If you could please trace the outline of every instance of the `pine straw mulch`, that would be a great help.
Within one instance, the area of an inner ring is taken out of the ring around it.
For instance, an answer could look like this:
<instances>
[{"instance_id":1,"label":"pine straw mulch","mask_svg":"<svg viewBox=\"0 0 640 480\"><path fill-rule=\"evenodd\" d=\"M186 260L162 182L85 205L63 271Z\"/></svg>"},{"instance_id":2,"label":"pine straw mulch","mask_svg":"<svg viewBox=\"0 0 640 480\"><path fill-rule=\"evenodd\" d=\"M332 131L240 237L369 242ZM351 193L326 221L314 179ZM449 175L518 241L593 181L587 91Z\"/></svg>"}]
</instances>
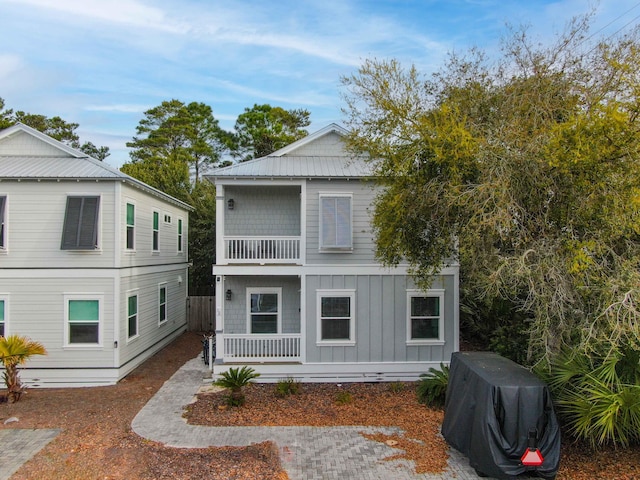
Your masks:
<instances>
[{"instance_id":1,"label":"pine straw mulch","mask_svg":"<svg viewBox=\"0 0 640 480\"><path fill-rule=\"evenodd\" d=\"M0 429L19 428L61 428L61 433L12 476L12 480L30 480L53 479L70 480L113 479L140 480L163 479L190 480L196 478L211 480L284 480L288 478L281 466L277 448L271 441L244 447L181 449L165 447L161 444L143 439L131 431L131 422L143 406L175 371L201 351L201 334L185 333L114 386L85 388L51 389L30 389L16 404L0 403ZM3 423L13 417L18 418L17 422Z\"/></svg>"},{"instance_id":2,"label":"pine straw mulch","mask_svg":"<svg viewBox=\"0 0 640 480\"><path fill-rule=\"evenodd\" d=\"M363 434L366 438L382 442L404 451L386 459L406 458L414 461L416 473L435 472L443 471L447 465L447 444L438 433L443 417L442 411L430 409L418 403L414 385L377 383L340 384L311 383L300 385L301 393L283 397L276 395L274 384L252 384L244 388L246 403L241 407L226 407L226 391L198 394L198 401L188 407L185 416L189 424L225 426L231 425L242 426L369 426L400 427L405 433L401 435Z\"/></svg>"},{"instance_id":3,"label":"pine straw mulch","mask_svg":"<svg viewBox=\"0 0 640 480\"><path fill-rule=\"evenodd\" d=\"M246 402L243 407L226 407L226 391L199 394L197 402L188 406L185 416L190 424L217 426L380 426L398 427L404 431L402 435L362 434L367 438L385 443L398 449L398 454L385 459L390 460L403 458L414 462L416 473L442 472L446 467L448 445L438 433L443 417L443 412L418 403L414 384L406 383L401 391L396 391L397 384L383 384L302 384L300 394L280 397L275 393L275 386L267 384L253 384L245 388ZM592 480L597 479L640 480L640 445L626 449L604 448L598 452L563 438L558 480ZM351 402L341 403L338 398L346 396L345 391L350 394Z\"/></svg>"}]
</instances>

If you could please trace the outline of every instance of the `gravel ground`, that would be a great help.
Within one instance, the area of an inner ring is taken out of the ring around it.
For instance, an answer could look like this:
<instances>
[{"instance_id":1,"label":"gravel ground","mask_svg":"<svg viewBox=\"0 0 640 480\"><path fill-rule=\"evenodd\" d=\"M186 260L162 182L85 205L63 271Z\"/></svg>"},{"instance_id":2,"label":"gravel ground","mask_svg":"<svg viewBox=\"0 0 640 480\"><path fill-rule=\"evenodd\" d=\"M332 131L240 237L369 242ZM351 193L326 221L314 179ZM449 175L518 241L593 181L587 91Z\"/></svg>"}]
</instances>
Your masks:
<instances>
[{"instance_id":1,"label":"gravel ground","mask_svg":"<svg viewBox=\"0 0 640 480\"><path fill-rule=\"evenodd\" d=\"M60 428L62 432L14 475L11 480L24 479L181 479L204 478L215 480L249 479L284 480L288 477L281 467L276 447L269 442L242 448L173 449L141 438L131 431L131 421L146 402L177 369L200 352L200 335L188 332L153 357L117 385L109 387L31 390L16 404L0 404L0 428ZM223 394L201 394L198 402L190 407L189 422L210 425L388 425L401 427L407 433L398 437L376 436L371 439L387 442L399 449L398 456L415 460L417 471L438 471L445 467L446 444L436 435L443 412L429 409L417 403L412 384L399 392L392 392L386 384L346 385L308 384L302 386L302 394L279 398L274 393L274 385L255 385L247 388L247 403L243 408L221 409ZM598 452L564 441L558 480L640 479L640 446L625 450L609 448ZM351 394L351 402L340 403L336 401L338 394L346 391ZM16 416L20 421L2 425L5 419ZM426 447L415 440L427 443ZM431 452L426 459L425 451Z\"/></svg>"}]
</instances>

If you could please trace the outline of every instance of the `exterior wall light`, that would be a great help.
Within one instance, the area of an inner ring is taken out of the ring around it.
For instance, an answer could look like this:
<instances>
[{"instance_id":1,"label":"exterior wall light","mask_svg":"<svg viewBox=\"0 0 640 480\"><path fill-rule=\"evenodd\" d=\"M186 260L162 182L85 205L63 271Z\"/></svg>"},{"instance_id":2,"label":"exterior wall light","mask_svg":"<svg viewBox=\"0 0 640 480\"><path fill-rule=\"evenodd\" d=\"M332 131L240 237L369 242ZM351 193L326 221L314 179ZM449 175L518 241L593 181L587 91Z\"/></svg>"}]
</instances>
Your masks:
<instances>
[{"instance_id":1,"label":"exterior wall light","mask_svg":"<svg viewBox=\"0 0 640 480\"><path fill-rule=\"evenodd\" d=\"M230 300L232 299L232 293L231 289L227 289L225 293L225 299L229 301Z\"/></svg>"},{"instance_id":2,"label":"exterior wall light","mask_svg":"<svg viewBox=\"0 0 640 480\"><path fill-rule=\"evenodd\" d=\"M234 210L235 204L234 200L233 199L229 199L227 203L228 209L229 210Z\"/></svg>"}]
</instances>

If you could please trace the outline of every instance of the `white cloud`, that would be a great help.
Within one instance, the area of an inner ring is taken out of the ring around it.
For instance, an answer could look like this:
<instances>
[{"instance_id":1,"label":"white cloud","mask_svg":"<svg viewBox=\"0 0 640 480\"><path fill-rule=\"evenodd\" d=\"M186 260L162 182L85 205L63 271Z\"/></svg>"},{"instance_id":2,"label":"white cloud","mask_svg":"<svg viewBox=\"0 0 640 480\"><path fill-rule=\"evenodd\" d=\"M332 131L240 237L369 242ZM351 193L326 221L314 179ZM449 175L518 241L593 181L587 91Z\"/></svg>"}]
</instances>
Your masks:
<instances>
[{"instance_id":1,"label":"white cloud","mask_svg":"<svg viewBox=\"0 0 640 480\"><path fill-rule=\"evenodd\" d=\"M88 105L82 109L87 111L106 112L138 113L143 112L151 108L153 108L148 105L138 104L109 104L105 105Z\"/></svg>"},{"instance_id":2,"label":"white cloud","mask_svg":"<svg viewBox=\"0 0 640 480\"><path fill-rule=\"evenodd\" d=\"M0 54L0 80L6 79L14 75L19 71L23 69L24 65L22 60L19 56L15 55L7 54Z\"/></svg>"}]
</instances>

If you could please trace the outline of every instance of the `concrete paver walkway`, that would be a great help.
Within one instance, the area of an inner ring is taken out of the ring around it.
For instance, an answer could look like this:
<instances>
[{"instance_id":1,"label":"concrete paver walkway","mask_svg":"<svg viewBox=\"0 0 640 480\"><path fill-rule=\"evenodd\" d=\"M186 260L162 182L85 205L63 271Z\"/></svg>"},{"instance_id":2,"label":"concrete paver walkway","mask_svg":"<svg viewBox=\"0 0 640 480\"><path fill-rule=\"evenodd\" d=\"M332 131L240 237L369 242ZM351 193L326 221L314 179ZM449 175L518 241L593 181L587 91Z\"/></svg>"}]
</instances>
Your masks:
<instances>
[{"instance_id":1,"label":"concrete paver walkway","mask_svg":"<svg viewBox=\"0 0 640 480\"><path fill-rule=\"evenodd\" d=\"M12 429L0 429L0 445L2 445L2 458L0 462L0 480L7 480L26 462L57 436L60 430L54 429Z\"/></svg>"},{"instance_id":2,"label":"concrete paver walkway","mask_svg":"<svg viewBox=\"0 0 640 480\"><path fill-rule=\"evenodd\" d=\"M265 441L273 441L279 448L283 466L292 480L322 480L326 479L379 480L395 479L400 480L474 480L479 478L469 465L467 459L454 449L450 450L449 467L443 474L414 474L411 461L384 461L384 458L399 452L383 443L367 440L359 432L380 432L388 434L397 433L399 429L362 427L213 427L188 425L182 417L185 406L193 401L195 394L203 383L203 365L200 358L195 358L184 365L168 380L132 421L132 428L138 435L173 447L199 448L213 446L244 446Z\"/></svg>"}]
</instances>

